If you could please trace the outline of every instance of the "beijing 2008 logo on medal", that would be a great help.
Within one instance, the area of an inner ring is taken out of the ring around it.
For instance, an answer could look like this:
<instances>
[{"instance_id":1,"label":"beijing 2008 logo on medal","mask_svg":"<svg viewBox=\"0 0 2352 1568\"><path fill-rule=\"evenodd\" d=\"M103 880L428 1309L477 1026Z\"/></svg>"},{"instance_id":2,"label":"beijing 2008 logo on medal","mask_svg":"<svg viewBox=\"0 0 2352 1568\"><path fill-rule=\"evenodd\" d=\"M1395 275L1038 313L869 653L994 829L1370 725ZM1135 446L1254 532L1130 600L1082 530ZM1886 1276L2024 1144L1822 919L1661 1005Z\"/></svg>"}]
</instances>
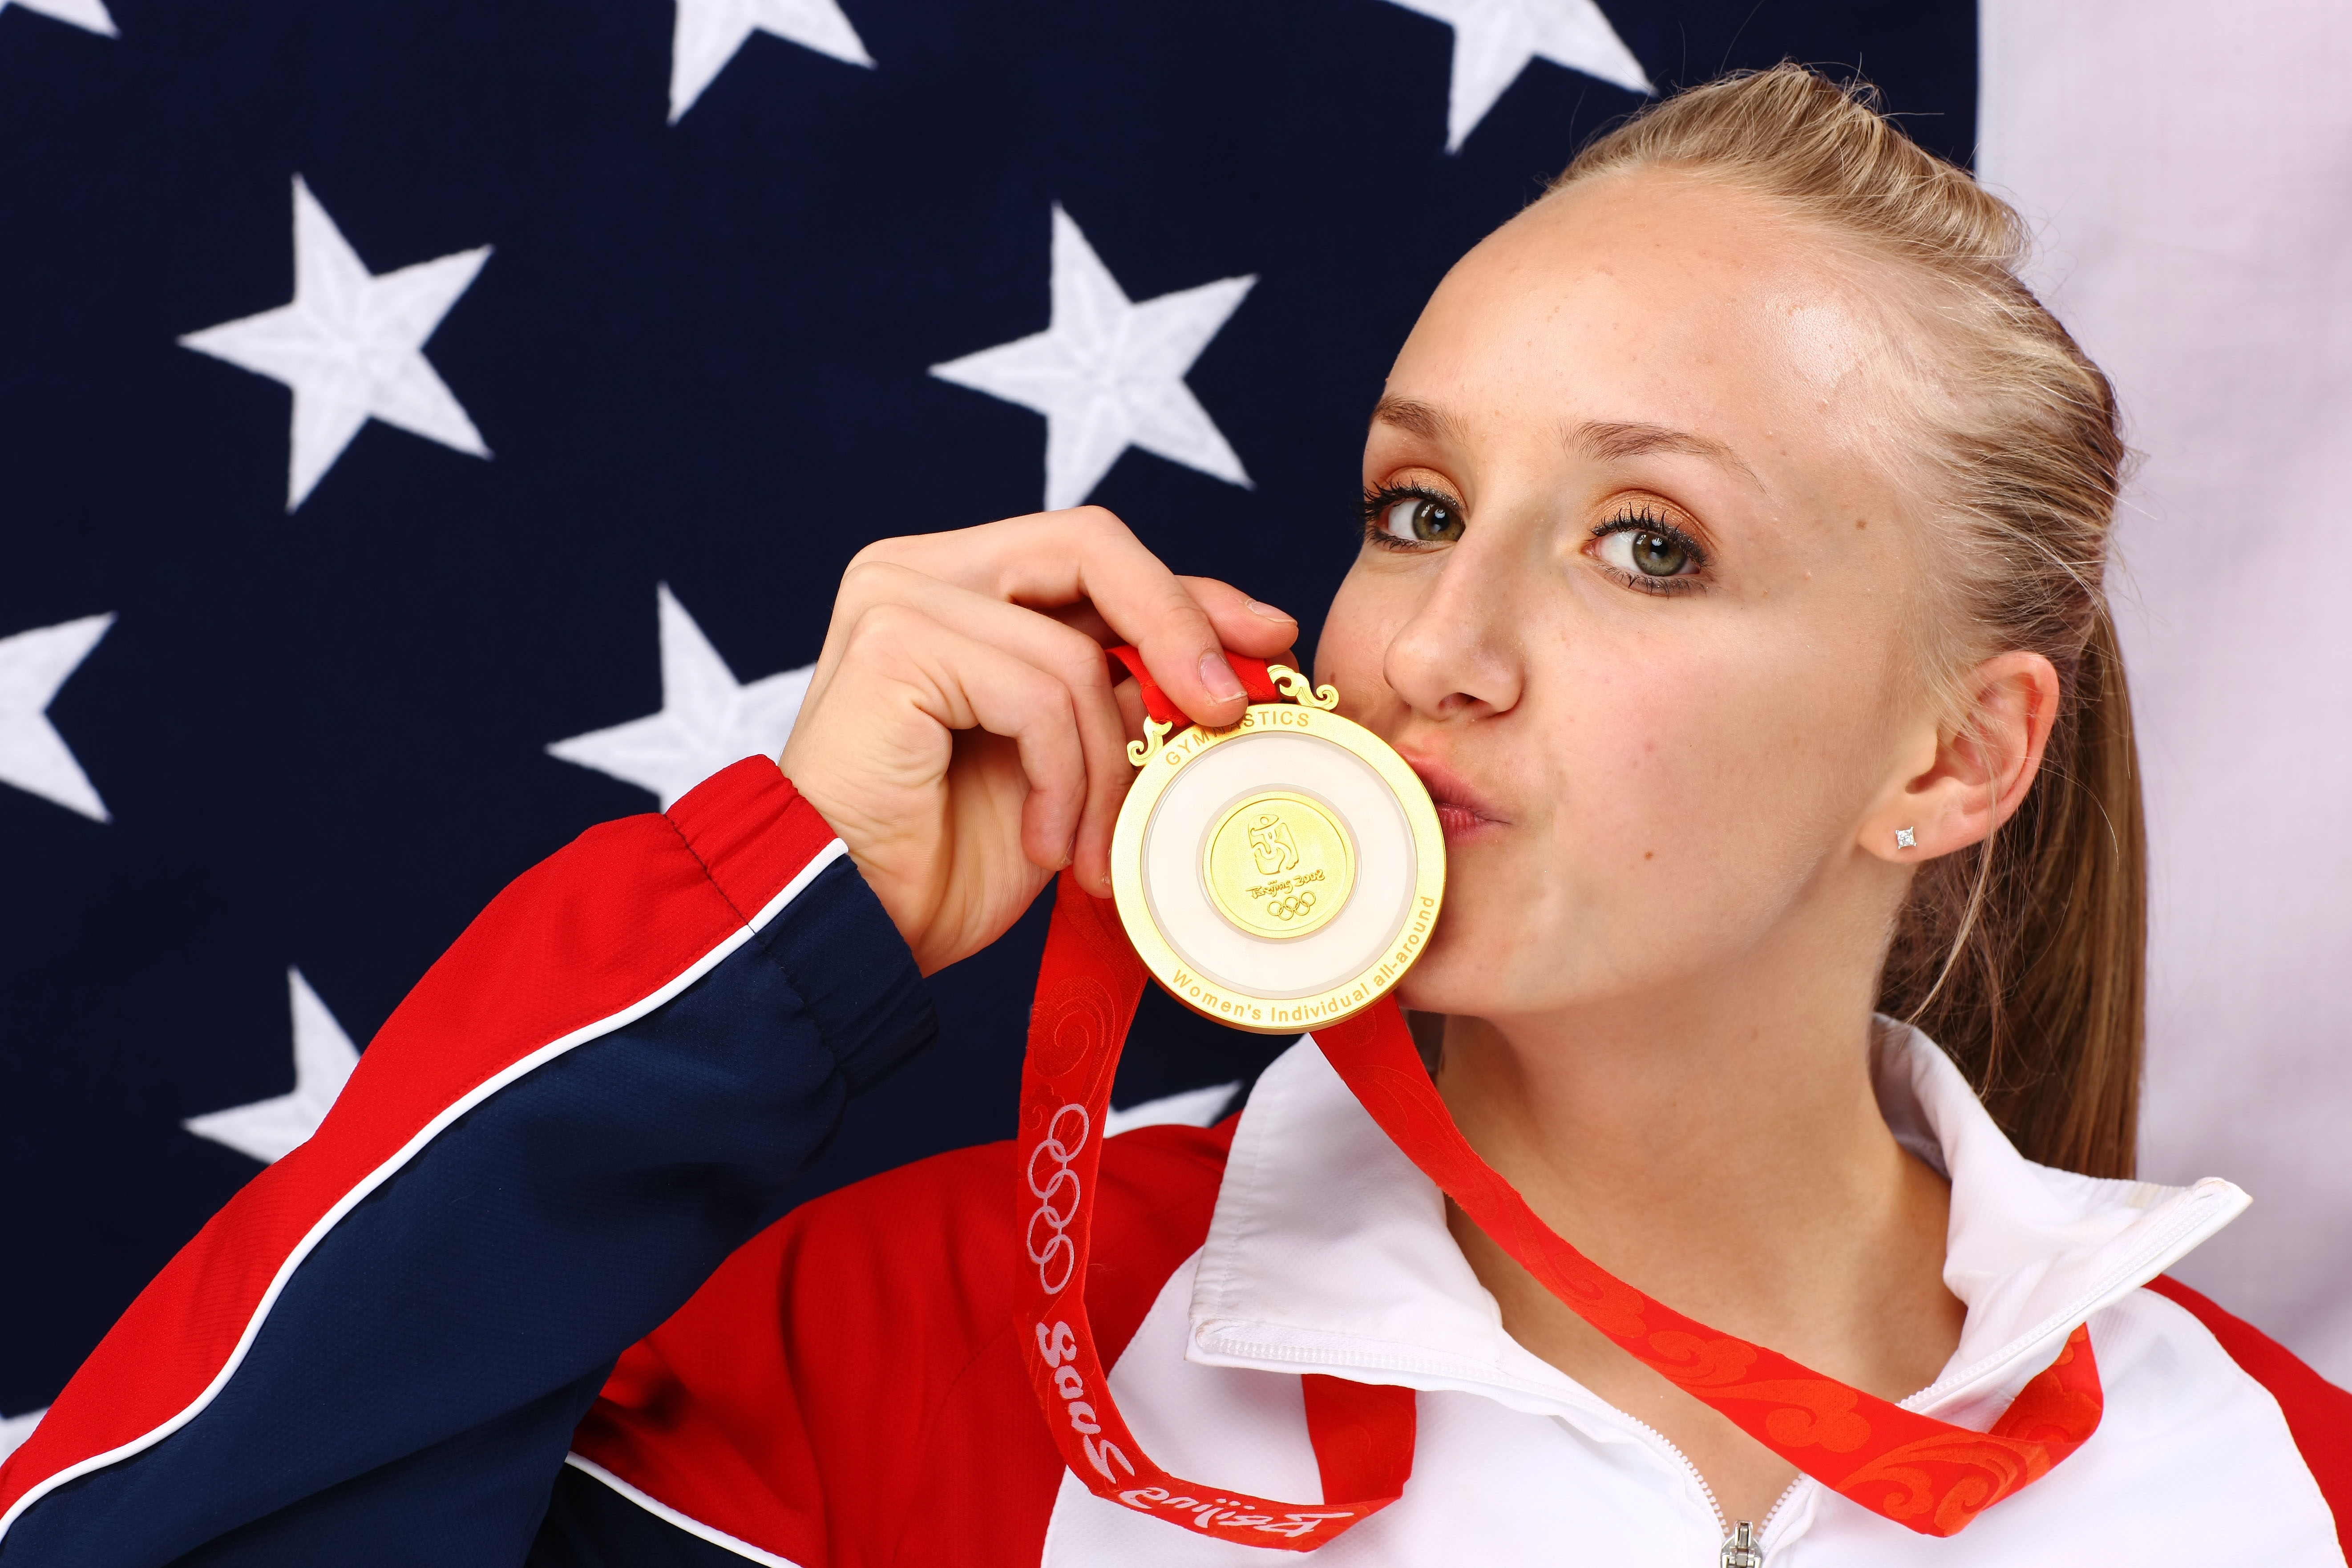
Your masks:
<instances>
[{"instance_id":1,"label":"beijing 2008 logo on medal","mask_svg":"<svg viewBox=\"0 0 2352 1568\"><path fill-rule=\"evenodd\" d=\"M1395 985L1423 950L1442 907L1445 868L1443 831L1425 788L1399 754L1376 735L1335 712L1339 694L1281 665L1269 665L1262 686L1290 700L1255 701L1233 726L1171 731L1181 720L1148 682L1146 739L1129 745L1129 760L1141 769L1117 820L1112 854L1114 894L1123 925L1154 978L1188 1006L1239 1029L1286 1035L1329 1024L1372 1005ZM1248 685L1256 671L1236 658Z\"/></svg>"}]
</instances>

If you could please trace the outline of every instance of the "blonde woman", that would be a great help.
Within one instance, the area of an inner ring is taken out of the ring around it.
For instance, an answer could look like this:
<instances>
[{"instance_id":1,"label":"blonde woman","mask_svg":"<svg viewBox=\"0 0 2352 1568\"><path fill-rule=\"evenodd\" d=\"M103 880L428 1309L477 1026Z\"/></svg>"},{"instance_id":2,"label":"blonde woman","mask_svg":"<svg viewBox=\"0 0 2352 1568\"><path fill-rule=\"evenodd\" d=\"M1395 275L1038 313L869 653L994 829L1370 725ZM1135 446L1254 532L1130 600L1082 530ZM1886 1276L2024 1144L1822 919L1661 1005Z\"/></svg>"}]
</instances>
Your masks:
<instances>
[{"instance_id":1,"label":"blonde woman","mask_svg":"<svg viewBox=\"0 0 2352 1568\"><path fill-rule=\"evenodd\" d=\"M1138 704L1101 651L1127 641L1191 720L1231 723L1244 696L1228 655L1280 656L1296 625L1235 588L1173 576L1104 512L1059 512L872 547L848 573L800 725L782 760L738 763L669 811L598 828L504 892L393 1016L320 1134L244 1191L133 1306L0 1479L8 1563L1233 1564L1305 1548L1348 1564L2341 1564L2351 1399L2162 1274L2246 1203L2225 1181L2167 1189L2132 1180L2142 984L2142 851L2128 702L2103 585L2123 448L2108 383L2019 281L2016 215L1836 85L1787 67L1691 90L1610 133L1445 278L1397 358L1365 444L1362 552L1330 611L1316 669L1428 784L1448 836L1449 895L1429 952L1405 981L1451 1121L1535 1217L1499 1235L1389 1140L1311 1037L1271 1068L1235 1122L1125 1133L1100 1152L1086 1289L1110 1386L1060 1390L1082 1434L1116 1405L1140 1450L1199 1492L1090 1479L1042 1415L1032 1374L1081 1383L1064 1346L1015 1317L1021 1154L1003 1145L940 1156L780 1215L781 1195L854 1096L929 1037L921 976L992 942L1060 869L1072 920L1102 892ZM1643 1340L1522 1264L1566 1244L1627 1300L1696 1321ZM1881 1453L1873 1423L1927 1434Z\"/></svg>"}]
</instances>

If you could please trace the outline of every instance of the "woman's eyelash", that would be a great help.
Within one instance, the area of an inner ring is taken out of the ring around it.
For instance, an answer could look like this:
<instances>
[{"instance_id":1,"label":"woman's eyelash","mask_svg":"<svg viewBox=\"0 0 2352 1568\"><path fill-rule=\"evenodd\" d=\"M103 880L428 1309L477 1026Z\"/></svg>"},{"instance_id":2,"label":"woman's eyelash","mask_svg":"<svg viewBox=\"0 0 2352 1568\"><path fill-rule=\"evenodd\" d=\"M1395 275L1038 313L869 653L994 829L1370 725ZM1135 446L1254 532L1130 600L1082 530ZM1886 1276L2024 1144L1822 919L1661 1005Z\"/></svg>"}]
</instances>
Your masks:
<instances>
[{"instance_id":1,"label":"woman's eyelash","mask_svg":"<svg viewBox=\"0 0 2352 1568\"><path fill-rule=\"evenodd\" d=\"M1597 539L1617 532L1633 531L1656 534L1672 541L1690 555L1695 563L1704 566L1708 559L1704 548L1685 531L1664 518L1645 504L1638 507L1630 507L1591 530L1591 536Z\"/></svg>"}]
</instances>

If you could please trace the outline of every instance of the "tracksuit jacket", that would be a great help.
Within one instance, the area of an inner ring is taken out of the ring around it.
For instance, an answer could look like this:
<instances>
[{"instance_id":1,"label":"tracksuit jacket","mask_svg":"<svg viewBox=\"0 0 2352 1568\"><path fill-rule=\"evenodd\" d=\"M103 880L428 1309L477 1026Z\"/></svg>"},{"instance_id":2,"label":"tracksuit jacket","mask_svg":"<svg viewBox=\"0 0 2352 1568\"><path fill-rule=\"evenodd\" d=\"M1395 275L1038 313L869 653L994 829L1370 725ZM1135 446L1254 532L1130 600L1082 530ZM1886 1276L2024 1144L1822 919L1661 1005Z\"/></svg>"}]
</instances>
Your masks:
<instances>
[{"instance_id":1,"label":"tracksuit jacket","mask_svg":"<svg viewBox=\"0 0 2352 1568\"><path fill-rule=\"evenodd\" d=\"M1096 1498L1065 1471L1025 1378L1013 1313L1019 1177L1009 1144L923 1160L785 1212L785 1194L855 1097L928 1043L935 1019L909 953L827 826L766 760L720 773L668 811L599 826L507 888L433 968L377 1035L319 1133L244 1188L138 1298L0 1474L0 1568L394 1564L719 1568L729 1565L1272 1565L1260 1552ZM1242 1115L1215 1128L1146 1127L1109 1139L1101 1169L1089 1300L1120 1405L1153 1458L1203 1485L1313 1501L1321 1495L1299 1391L1308 1372L1416 1389L1418 1443L1402 1500L1318 1552L1335 1568L1580 1563L1711 1568L1729 1530L1696 1470L1662 1437L1513 1342L1447 1232L1440 1194L1376 1129L1307 1038L1266 1071ZM2105 1396L2103 1424L2083 1449L1948 1540L1919 1536L1802 1479L1751 1531L1766 1563L1779 1565L2342 1564L2352 1516L2352 1398L2162 1271L2245 1206L2237 1188L2095 1180L2025 1162L1932 1043L1890 1024L1875 1047L1879 1100L1895 1135L1953 1182L1946 1279L1968 1316L1947 1371L1906 1405L1979 1429L2087 1322Z\"/></svg>"}]
</instances>

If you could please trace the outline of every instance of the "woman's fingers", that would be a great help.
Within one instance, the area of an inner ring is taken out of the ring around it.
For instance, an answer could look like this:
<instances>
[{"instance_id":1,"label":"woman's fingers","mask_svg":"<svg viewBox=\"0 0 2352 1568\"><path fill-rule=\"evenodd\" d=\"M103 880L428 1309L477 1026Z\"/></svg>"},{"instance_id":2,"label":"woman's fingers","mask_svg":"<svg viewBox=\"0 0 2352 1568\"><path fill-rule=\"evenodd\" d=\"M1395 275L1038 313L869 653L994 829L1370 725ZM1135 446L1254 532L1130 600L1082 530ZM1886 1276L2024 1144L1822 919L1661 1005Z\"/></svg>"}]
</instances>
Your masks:
<instances>
[{"instance_id":1,"label":"woman's fingers","mask_svg":"<svg viewBox=\"0 0 2352 1568\"><path fill-rule=\"evenodd\" d=\"M861 617L845 666L858 661L857 642L884 644L909 700L930 721L950 731L977 729L1013 741L1029 792L1023 810L1022 853L1034 865L1052 871L1065 865L1087 803L1089 768L1077 716L1078 701L1066 679L1015 652L957 628L944 618L901 604L887 604ZM1101 706L1111 708L1107 689L1098 696Z\"/></svg>"},{"instance_id":2,"label":"woman's fingers","mask_svg":"<svg viewBox=\"0 0 2352 1568\"><path fill-rule=\"evenodd\" d=\"M1292 651L1299 629L1296 618L1275 606L1256 600L1244 591L1220 580L1182 575L1177 579L1203 611L1225 647L1263 659L1280 660Z\"/></svg>"},{"instance_id":3,"label":"woman's fingers","mask_svg":"<svg viewBox=\"0 0 2352 1568\"><path fill-rule=\"evenodd\" d=\"M1119 640L1135 644L1160 689L1192 720L1213 727L1237 721L1248 702L1245 689L1225 657L1223 640L1209 615L1174 574L1114 519L1109 525L1086 530L1086 547L1076 560L1076 588L1091 602Z\"/></svg>"},{"instance_id":4,"label":"woman's fingers","mask_svg":"<svg viewBox=\"0 0 2352 1568\"><path fill-rule=\"evenodd\" d=\"M1030 863L1050 873L1067 865L1087 803L1089 773L1070 689L1057 678L985 643L967 638L956 652L954 672L962 683L961 698L980 730L1013 741L1029 792L1022 810L1021 850Z\"/></svg>"},{"instance_id":5,"label":"woman's fingers","mask_svg":"<svg viewBox=\"0 0 2352 1568\"><path fill-rule=\"evenodd\" d=\"M987 597L895 564L875 563L862 569L856 595L869 602L866 616L883 608L913 613L1034 667L1065 686L1087 773L1084 801L1074 827L1062 840L1079 876L1090 887L1108 886L1109 846L1118 813L1133 773L1124 751L1130 731L1111 687L1111 671L1100 644L1082 632L1025 608Z\"/></svg>"},{"instance_id":6,"label":"woman's fingers","mask_svg":"<svg viewBox=\"0 0 2352 1568\"><path fill-rule=\"evenodd\" d=\"M859 839L891 863L882 876L910 906L900 929L927 928L947 877L986 876L987 851L936 828L941 804L1020 801L1019 854L1046 870L1069 863L1085 887L1108 892L1110 839L1133 773L1124 752L1136 717L1134 692L1115 693L1103 644L1135 643L1162 691L1192 720L1213 726L1237 721L1248 699L1223 650L1270 659L1286 657L1298 629L1292 618L1221 581L1176 577L1108 510L1084 507L940 534L879 542L861 552L845 574L787 763L828 819L864 813ZM978 728L1013 742L1011 748L954 747L942 732ZM1005 850L1009 816L985 837Z\"/></svg>"},{"instance_id":7,"label":"woman's fingers","mask_svg":"<svg viewBox=\"0 0 2352 1568\"><path fill-rule=\"evenodd\" d=\"M1219 584L1214 615L1111 513L1091 507L1010 520L974 530L884 542L860 553L859 563L881 560L992 596L1045 611L1087 601L1112 638L1137 645L1160 688L1192 719L1210 725L1232 722L1246 704L1245 692L1222 653L1229 636L1237 648L1277 652L1287 647L1296 630L1249 609L1247 596Z\"/></svg>"},{"instance_id":8,"label":"woman's fingers","mask_svg":"<svg viewBox=\"0 0 2352 1568\"><path fill-rule=\"evenodd\" d=\"M1292 616L1219 580L1181 575L1177 579L1208 616L1225 648L1269 660L1279 660L1293 650L1298 625ZM1122 640L1091 603L1083 601L1049 611L1052 617L1108 646Z\"/></svg>"}]
</instances>

